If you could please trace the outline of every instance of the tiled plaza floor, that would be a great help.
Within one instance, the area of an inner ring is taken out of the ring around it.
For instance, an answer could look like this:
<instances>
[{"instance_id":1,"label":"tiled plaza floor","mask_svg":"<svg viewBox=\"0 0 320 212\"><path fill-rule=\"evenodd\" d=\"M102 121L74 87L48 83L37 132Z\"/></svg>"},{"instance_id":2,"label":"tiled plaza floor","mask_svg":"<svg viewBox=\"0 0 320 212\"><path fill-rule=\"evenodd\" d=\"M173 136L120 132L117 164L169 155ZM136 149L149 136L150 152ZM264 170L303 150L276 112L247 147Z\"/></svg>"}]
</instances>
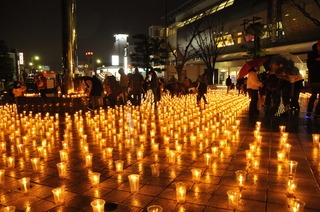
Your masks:
<instances>
[{"instance_id":1,"label":"tiled plaza floor","mask_svg":"<svg viewBox=\"0 0 320 212\"><path fill-rule=\"evenodd\" d=\"M0 201L2 208L11 205L16 207L16 211L48 211L57 212L93 211L90 203L96 199L103 199L106 203L105 211L146 211L149 205L160 205L164 212L179 211L193 212L234 211L228 204L227 190L238 190L235 172L240 169L246 171L244 187L241 191L241 199L236 211L261 211L275 212L289 211L293 208L288 206L288 202L298 199L306 202L304 212L320 211L320 195L319 186L320 178L319 147L312 142L312 134L320 133L320 122L313 117L309 118L304 117L307 98L302 96L300 103L301 111L287 116L275 116L262 109L258 116L248 116L248 98L241 96L225 95L225 93L213 92L208 96L210 103L199 107L195 104L194 97L170 100L165 98L155 110L153 106L147 104L140 108L129 106L119 108L96 111L81 111L74 114L25 113L17 114L16 108L8 105L0 106L1 152L0 169L4 170L6 176L1 180ZM288 195L287 189L288 173L287 163L277 161L277 151L285 148L283 137L279 130L280 125L286 126L287 142L292 148L286 153L290 160L298 162L296 174L297 187L294 195ZM177 203L176 185L179 181L187 184L186 203ZM56 163L61 163L60 150L66 150L68 157L65 161L66 169L66 179L60 179ZM60 187L66 191L65 202L61 205L55 205L52 189ZM132 195L128 178L132 174L138 174L140 178L138 193ZM19 179L29 176L31 187L26 195L19 186ZM98 187L93 187L89 177L92 172L100 172L100 183ZM200 181L194 184L191 169L198 169L202 171ZM38 172L33 171L31 159L35 157L40 158L40 168ZM150 165L159 164L160 172L159 177L153 177ZM115 165L116 160L123 160L123 172L117 172ZM9 168L7 162L9 157L15 158L15 167ZM251 147L253 156L252 162L248 162L246 153ZM87 164L86 153L92 153L92 166ZM253 161L260 161L260 166L254 170ZM219 155L213 156L214 146L219 150ZM261 130L256 130L257 121L261 122ZM205 157L212 157L207 166L205 163ZM107 151L112 148L112 157Z\"/></svg>"}]
</instances>

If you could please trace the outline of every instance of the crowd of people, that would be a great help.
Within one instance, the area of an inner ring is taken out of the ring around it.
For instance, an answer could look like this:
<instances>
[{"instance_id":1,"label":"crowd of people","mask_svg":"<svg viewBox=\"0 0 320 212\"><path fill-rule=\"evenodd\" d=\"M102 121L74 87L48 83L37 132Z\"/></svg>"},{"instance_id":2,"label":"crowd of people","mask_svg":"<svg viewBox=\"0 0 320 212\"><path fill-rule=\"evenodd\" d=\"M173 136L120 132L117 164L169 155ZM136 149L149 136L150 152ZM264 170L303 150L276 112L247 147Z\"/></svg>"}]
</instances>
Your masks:
<instances>
[{"instance_id":1,"label":"crowd of people","mask_svg":"<svg viewBox=\"0 0 320 212\"><path fill-rule=\"evenodd\" d=\"M90 109L94 109L105 106L115 107L117 105L121 105L129 103L133 105L140 105L143 98L146 98L147 91L150 90L154 102L156 103L161 100L161 97L165 91L172 96L178 96L196 92L198 103L202 100L206 103L207 102L205 95L207 92L207 85L205 82L205 76L200 76L196 82L192 82L187 76L181 83L173 76L169 79L167 83L161 78L159 78L154 70L150 70L145 78L141 74L137 68L131 73L126 74L123 68L119 68L118 72L121 76L119 82L114 75L107 76L103 79L99 79L96 75L92 77L85 76L81 78L79 86L77 90L78 92L85 93L90 97L88 105Z\"/></svg>"},{"instance_id":2,"label":"crowd of people","mask_svg":"<svg viewBox=\"0 0 320 212\"><path fill-rule=\"evenodd\" d=\"M299 70L295 65L293 55L287 54L281 54L272 57L269 62L266 72L258 74L259 66L255 66L249 70L248 77L246 78L238 79L237 83L237 87L239 90L239 94L248 92L250 99L249 111L252 113L258 113L263 105L267 109L277 113L282 102L284 109L280 115L287 115L291 112L300 111L299 99L300 93L303 88L304 79ZM320 41L312 45L312 50L308 55L307 63L308 71L308 83L307 87L311 87L312 94L309 100L306 116L310 117L314 109L314 104L320 91ZM314 117L320 117L320 105L318 100L315 110Z\"/></svg>"}]
</instances>

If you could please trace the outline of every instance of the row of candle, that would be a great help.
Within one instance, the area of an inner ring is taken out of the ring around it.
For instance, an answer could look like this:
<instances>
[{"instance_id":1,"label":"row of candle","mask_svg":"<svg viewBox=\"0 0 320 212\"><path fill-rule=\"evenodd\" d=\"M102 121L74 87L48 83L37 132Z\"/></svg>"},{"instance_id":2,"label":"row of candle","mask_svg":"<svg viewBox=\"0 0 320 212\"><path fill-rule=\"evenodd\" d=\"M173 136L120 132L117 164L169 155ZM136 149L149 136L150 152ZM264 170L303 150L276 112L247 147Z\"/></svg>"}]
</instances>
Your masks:
<instances>
[{"instance_id":1,"label":"row of candle","mask_svg":"<svg viewBox=\"0 0 320 212\"><path fill-rule=\"evenodd\" d=\"M58 138L58 136L56 136L52 139L50 139L50 134L46 134L42 132L44 132L48 129L56 129L59 125L57 121L52 121L52 117L51 117L48 119L50 123L46 123L46 125L36 132L29 131L15 132L14 137L18 140L20 140L16 138L19 138L19 133L24 133L28 134L29 133L33 135L27 140L30 140L35 137L37 138L36 143L37 143L44 138L47 139L47 143L49 143L49 144ZM64 136L63 134L64 139L65 140L61 141L62 146L62 149L60 153L61 161L61 163L65 163L68 161L67 156L68 144L73 141L72 140L71 127L72 127L71 123L70 119L71 120L69 116L66 116L65 123L66 121L67 126L65 132ZM214 129L217 134L216 138L220 136L219 135L222 131L225 128L229 127L232 122L235 118L233 117L226 121L222 120L221 119L222 127L219 126L219 124L215 125L216 128ZM196 142L193 143L201 143L201 134L195 133L193 133L191 138ZM177 153L181 152L179 142L175 142L175 147L177 147L176 150L170 150L171 155L176 151ZM35 158L31 162L35 161L34 163L44 156L38 152L41 152L41 148L37 148L38 154L39 157ZM152 146L153 150L156 151L159 149L159 144L155 143ZM201 175L201 170L199 170L195 171L191 173L197 173L192 175L198 176L198 179ZM145 140L142 142L146 142L147 138L153 137L151 133L149 134L145 134L146 136ZM180 136L170 136L169 139L164 139L164 141L174 139L174 137L178 138ZM41 143L41 146L34 145L38 147L43 147L46 151L46 144ZM112 155L112 153L110 153L110 148L112 147L108 147L104 149L106 150L105 151ZM226 141L222 141L220 146L219 148L223 147ZM82 138L79 140L83 141L86 134L82 134ZM152 130L153 129L156 128L151 124L154 122L151 122L150 126ZM26 142L22 144L25 144L27 148L29 144L30 143ZM34 171L39 171L39 168L34 168L33 167ZM163 130L163 132L170 133L170 131ZM169 125L170 130L171 129L175 129L173 127ZM158 176L156 171L155 173L154 171L154 176ZM99 132L101 131L95 129L94 132ZM200 133L200 129L206 129L203 127L198 129ZM217 150L213 150L213 155L217 153L214 152ZM137 156L139 155L139 151L137 149ZM199 178L198 180L194 180L194 182L199 182ZM86 164L86 166L90 166L90 163ZM206 133L210 134L212 132L210 131ZM224 136L229 133L223 133ZM197 139L197 136L199 136L200 140ZM21 144L20 141L15 143ZM7 131L9 131L14 132L11 129ZM27 117L22 117L23 120ZM38 135L39 136L43 137L39 139ZM84 143L83 147L87 146ZM93 178L91 179L97 179L97 177ZM202 126L199 122L197 125L201 125ZM90 152L87 151L83 151L88 153ZM7 126L6 129L10 129ZM221 130L217 132L217 129ZM152 169L156 170L156 168L152 168ZM90 154L86 155L89 157ZM156 163L154 166L157 167ZM82 129L85 128L84 125ZM106 145L108 144L104 145L102 146L108 146ZM171 162L174 163L174 160ZM39 117L37 117L38 121ZM99 140L102 141L103 139ZM35 123L35 121L32 122ZM162 128L165 129L165 127ZM115 134L114 131L113 134ZM14 140L14 138L11 139ZM30 117L29 115L28 118ZM144 131L146 130L145 128Z\"/></svg>"}]
</instances>

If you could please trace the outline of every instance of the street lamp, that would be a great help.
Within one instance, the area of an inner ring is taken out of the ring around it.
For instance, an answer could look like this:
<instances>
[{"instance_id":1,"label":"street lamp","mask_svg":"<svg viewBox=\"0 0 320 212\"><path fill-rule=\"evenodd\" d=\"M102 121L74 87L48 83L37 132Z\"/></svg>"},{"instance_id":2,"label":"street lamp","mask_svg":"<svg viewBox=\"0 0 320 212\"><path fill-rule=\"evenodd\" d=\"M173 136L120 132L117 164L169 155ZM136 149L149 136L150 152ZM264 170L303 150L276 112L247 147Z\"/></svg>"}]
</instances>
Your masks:
<instances>
[{"instance_id":1,"label":"street lamp","mask_svg":"<svg viewBox=\"0 0 320 212\"><path fill-rule=\"evenodd\" d=\"M40 57L38 56L32 56L31 58L31 62L29 63L30 67L30 68L32 71L33 73L35 71L36 63L35 65L36 61L39 61L40 59Z\"/></svg>"}]
</instances>

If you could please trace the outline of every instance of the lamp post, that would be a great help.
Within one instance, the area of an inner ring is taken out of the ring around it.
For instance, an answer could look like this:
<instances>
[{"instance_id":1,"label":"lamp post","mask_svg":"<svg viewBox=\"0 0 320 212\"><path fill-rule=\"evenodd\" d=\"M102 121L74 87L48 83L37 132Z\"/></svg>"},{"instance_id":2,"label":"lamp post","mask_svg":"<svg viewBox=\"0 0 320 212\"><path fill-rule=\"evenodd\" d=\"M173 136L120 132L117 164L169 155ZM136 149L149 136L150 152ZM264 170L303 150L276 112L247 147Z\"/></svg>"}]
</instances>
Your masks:
<instances>
[{"instance_id":1,"label":"lamp post","mask_svg":"<svg viewBox=\"0 0 320 212\"><path fill-rule=\"evenodd\" d=\"M38 56L32 56L31 58L31 62L29 63L30 69L33 71L31 72L35 72L37 67L36 61L39 61L40 59L40 57Z\"/></svg>"}]
</instances>

